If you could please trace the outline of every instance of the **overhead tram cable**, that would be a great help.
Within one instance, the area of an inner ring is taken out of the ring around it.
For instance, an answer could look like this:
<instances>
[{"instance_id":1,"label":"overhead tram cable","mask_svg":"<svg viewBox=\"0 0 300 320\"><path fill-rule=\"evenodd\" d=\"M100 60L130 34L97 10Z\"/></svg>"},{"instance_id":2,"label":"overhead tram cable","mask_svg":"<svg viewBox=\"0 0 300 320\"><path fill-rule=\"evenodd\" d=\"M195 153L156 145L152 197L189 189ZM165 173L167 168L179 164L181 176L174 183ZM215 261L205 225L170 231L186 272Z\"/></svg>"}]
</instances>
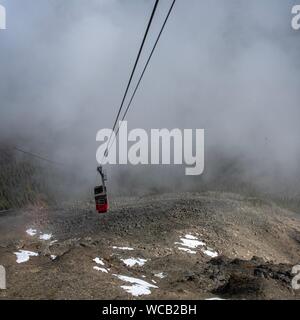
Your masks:
<instances>
[{"instance_id":1,"label":"overhead tram cable","mask_svg":"<svg viewBox=\"0 0 300 320\"><path fill-rule=\"evenodd\" d=\"M104 156L101 162L104 160L105 156L107 156L108 152L108 147L110 143L112 136L112 135L115 130L122 110L124 105L125 100L127 96L132 80L138 64L145 43L152 23L158 4L160 0L156 0L146 29L140 48L137 57L132 71L125 91L123 98L116 117L113 127L112 132L108 140L107 144L107 148L105 152Z\"/></svg>"},{"instance_id":2,"label":"overhead tram cable","mask_svg":"<svg viewBox=\"0 0 300 320\"><path fill-rule=\"evenodd\" d=\"M143 70L132 95L125 111L121 120L122 121L124 121L133 101L139 87L147 69L160 39L163 32L170 16L174 7L176 0L173 0L173 1L165 19L157 38L151 52ZM114 142L117 138L117 137L119 133L120 127L119 125L113 140L110 146L108 146L108 152L109 152Z\"/></svg>"}]
</instances>

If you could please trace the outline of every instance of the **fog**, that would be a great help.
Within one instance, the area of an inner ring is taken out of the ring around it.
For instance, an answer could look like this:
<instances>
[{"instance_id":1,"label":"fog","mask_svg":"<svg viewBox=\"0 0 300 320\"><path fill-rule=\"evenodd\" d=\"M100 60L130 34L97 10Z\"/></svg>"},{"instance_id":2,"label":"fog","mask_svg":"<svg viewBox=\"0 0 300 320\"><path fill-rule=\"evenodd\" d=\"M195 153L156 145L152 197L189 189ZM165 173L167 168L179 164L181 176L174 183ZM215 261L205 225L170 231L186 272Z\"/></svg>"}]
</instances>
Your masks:
<instances>
[{"instance_id":1,"label":"fog","mask_svg":"<svg viewBox=\"0 0 300 320\"><path fill-rule=\"evenodd\" d=\"M129 128L194 128L205 129L205 172L203 177L186 177L182 167L113 166L109 168L110 186L115 192L129 188L132 193L143 188L154 190L160 187L166 190L207 189L214 185L231 185L238 181L268 192L299 194L300 150L299 138L300 100L300 33L291 28L291 9L296 1L268 0L178 0L147 72L127 117ZM93 186L96 174L96 134L98 130L112 126L134 62L154 1L146 0L0 0L7 10L7 30L0 32L0 127L1 143L17 145L24 149L63 163L75 174L80 176L84 187ZM172 0L161 0L141 62L145 61Z\"/></svg>"}]
</instances>

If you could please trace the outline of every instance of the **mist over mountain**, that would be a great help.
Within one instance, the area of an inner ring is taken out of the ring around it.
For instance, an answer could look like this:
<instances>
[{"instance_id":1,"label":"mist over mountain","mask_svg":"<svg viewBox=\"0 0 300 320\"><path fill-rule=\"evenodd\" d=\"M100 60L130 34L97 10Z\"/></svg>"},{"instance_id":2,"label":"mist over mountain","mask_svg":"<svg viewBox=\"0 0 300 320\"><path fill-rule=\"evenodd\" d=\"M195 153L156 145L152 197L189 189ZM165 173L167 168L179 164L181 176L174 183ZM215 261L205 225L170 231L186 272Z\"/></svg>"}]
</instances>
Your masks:
<instances>
[{"instance_id":1,"label":"mist over mountain","mask_svg":"<svg viewBox=\"0 0 300 320\"><path fill-rule=\"evenodd\" d=\"M299 192L300 146L299 142L300 96L300 34L291 28L291 11L294 1L269 0L241 1L214 0L206 1L178 1L127 118L129 127L149 130L153 128L205 128L205 171L202 177L186 177L182 167L138 166L114 166L109 168L110 188L114 192L156 191L221 188L228 189L245 185L262 191L297 196ZM103 128L111 128L154 1L118 0L73 0L69 1L53 0L1 0L7 11L7 30L0 33L0 144L6 147L17 146L65 164L65 174L79 179L76 187L86 191L96 183L96 133ZM164 0L160 4L142 60L145 61L171 2Z\"/></svg>"}]
</instances>

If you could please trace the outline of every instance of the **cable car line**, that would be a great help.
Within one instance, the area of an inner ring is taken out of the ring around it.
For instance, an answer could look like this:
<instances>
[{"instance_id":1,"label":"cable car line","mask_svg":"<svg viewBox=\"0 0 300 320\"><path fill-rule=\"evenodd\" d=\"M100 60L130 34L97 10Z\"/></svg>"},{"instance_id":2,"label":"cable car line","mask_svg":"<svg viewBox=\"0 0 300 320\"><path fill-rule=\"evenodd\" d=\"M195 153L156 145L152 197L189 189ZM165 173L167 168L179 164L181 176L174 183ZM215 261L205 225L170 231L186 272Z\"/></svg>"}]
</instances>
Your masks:
<instances>
[{"instance_id":1,"label":"cable car line","mask_svg":"<svg viewBox=\"0 0 300 320\"><path fill-rule=\"evenodd\" d=\"M53 164L63 166L61 165L65 165L63 163L57 162L46 158L36 154L23 150L17 147L14 147L13 149L19 152L30 156L46 162Z\"/></svg>"},{"instance_id":2,"label":"cable car line","mask_svg":"<svg viewBox=\"0 0 300 320\"><path fill-rule=\"evenodd\" d=\"M113 131L111 132L114 132L117 124L126 98L132 81L134 74L140 58L142 51L152 23L158 4L160 0L156 0L155 4L152 11L144 36L139 50L135 63L128 82L123 98L116 117L113 127ZM111 134L107 144L107 148L105 152L105 154L107 154L109 145L112 137L112 134ZM104 157L102 160L103 161Z\"/></svg>"},{"instance_id":3,"label":"cable car line","mask_svg":"<svg viewBox=\"0 0 300 320\"><path fill-rule=\"evenodd\" d=\"M12 149L16 151L30 156L46 162L53 164L62 166L63 165L65 164L61 163L60 163L46 158L39 155L35 154L34 153L23 150L17 147L13 147Z\"/></svg>"},{"instance_id":4,"label":"cable car line","mask_svg":"<svg viewBox=\"0 0 300 320\"><path fill-rule=\"evenodd\" d=\"M134 98L136 94L142 80L150 62L157 46L163 32L176 2L176 0L173 0L172 4L168 12L161 29L155 43L147 61L137 84L129 102L123 116L121 121L125 121L124 120L130 108ZM120 127L119 125L115 135L115 136L110 146L108 146L108 152L109 152L111 148L119 133Z\"/></svg>"}]
</instances>

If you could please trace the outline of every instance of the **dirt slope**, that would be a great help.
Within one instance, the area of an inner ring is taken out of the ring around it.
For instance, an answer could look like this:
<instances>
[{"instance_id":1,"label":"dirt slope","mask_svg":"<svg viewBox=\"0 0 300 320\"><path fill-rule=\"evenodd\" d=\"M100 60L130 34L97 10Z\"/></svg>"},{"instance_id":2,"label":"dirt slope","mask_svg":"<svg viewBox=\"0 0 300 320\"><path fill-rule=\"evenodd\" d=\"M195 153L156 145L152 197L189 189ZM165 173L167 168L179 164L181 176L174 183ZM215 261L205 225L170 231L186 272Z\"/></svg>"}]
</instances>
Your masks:
<instances>
[{"instance_id":1,"label":"dirt slope","mask_svg":"<svg viewBox=\"0 0 300 320\"><path fill-rule=\"evenodd\" d=\"M215 296L234 299L245 298L253 299L298 298L300 293L291 289L292 266L300 262L300 215L283 209L270 202L266 202L256 198L249 198L234 194L216 193L187 193L135 198L119 198L112 201L110 214L96 215L92 204L79 204L73 207L63 208L22 210L0 215L0 263L6 267L8 276L8 290L0 292L1 298L100 299L160 299L164 298L179 299L201 299ZM19 250L27 250L40 254L26 262L18 264L14 253ZM51 239L39 239L44 233L52 235ZM25 230L34 229L34 235L28 235Z\"/></svg>"}]
</instances>

